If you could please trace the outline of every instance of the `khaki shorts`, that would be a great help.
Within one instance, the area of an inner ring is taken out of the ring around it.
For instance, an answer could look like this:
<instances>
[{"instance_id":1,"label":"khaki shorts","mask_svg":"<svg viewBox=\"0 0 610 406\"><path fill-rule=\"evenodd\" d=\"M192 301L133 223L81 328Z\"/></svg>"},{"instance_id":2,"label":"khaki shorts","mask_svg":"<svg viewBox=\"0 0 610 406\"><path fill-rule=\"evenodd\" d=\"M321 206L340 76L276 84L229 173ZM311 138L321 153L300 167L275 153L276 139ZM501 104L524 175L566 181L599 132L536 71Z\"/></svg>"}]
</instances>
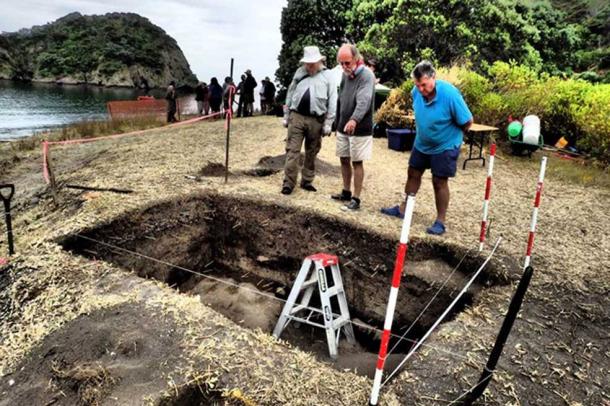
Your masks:
<instances>
[{"instance_id":1,"label":"khaki shorts","mask_svg":"<svg viewBox=\"0 0 610 406\"><path fill-rule=\"evenodd\" d=\"M372 159L373 139L372 135L368 136L349 136L339 132L336 132L336 155L341 158L350 157L352 162L357 162Z\"/></svg>"}]
</instances>

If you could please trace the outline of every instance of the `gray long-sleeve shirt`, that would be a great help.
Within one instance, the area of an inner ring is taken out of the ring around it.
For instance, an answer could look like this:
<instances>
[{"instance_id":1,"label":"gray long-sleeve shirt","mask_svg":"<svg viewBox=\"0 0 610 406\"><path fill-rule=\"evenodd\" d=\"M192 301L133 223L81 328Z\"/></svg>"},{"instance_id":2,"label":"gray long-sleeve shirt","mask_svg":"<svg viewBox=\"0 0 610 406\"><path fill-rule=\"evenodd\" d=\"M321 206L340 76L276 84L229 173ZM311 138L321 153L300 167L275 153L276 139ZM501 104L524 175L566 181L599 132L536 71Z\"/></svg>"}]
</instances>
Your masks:
<instances>
[{"instance_id":1,"label":"gray long-sleeve shirt","mask_svg":"<svg viewBox=\"0 0 610 406\"><path fill-rule=\"evenodd\" d=\"M365 66L353 79L344 74L341 81L337 111L337 131L342 132L348 121L354 119L357 123L354 135L372 135L373 129L373 108L375 89L375 77L372 71Z\"/></svg>"},{"instance_id":2,"label":"gray long-sleeve shirt","mask_svg":"<svg viewBox=\"0 0 610 406\"><path fill-rule=\"evenodd\" d=\"M313 76L309 76L305 68L301 65L297 70L287 91L286 104L288 110L296 111L304 94L309 90L310 102L310 112L318 116L325 116L325 125L331 125L335 118L337 102L337 91L336 86L331 78L328 70L324 68Z\"/></svg>"}]
</instances>

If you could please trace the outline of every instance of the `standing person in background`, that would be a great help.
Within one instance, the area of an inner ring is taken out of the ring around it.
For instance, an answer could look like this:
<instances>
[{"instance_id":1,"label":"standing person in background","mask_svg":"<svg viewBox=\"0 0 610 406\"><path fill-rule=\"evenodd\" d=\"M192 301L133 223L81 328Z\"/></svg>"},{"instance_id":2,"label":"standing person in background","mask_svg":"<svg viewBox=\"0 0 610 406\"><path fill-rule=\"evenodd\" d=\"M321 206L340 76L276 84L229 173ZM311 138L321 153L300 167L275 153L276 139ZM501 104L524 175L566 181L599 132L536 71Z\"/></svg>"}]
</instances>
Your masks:
<instances>
[{"instance_id":1,"label":"standing person in background","mask_svg":"<svg viewBox=\"0 0 610 406\"><path fill-rule=\"evenodd\" d=\"M237 117L241 117L243 113L244 103L243 93L244 91L244 85L246 77L245 74L241 74L241 79L238 85L237 86L237 93L235 94L239 95L239 99L237 113Z\"/></svg>"},{"instance_id":2,"label":"standing person in background","mask_svg":"<svg viewBox=\"0 0 610 406\"><path fill-rule=\"evenodd\" d=\"M204 105L205 94L207 90L207 88L203 82L199 82L195 89L195 99L197 103L197 108L199 116L203 115Z\"/></svg>"},{"instance_id":3,"label":"standing person in background","mask_svg":"<svg viewBox=\"0 0 610 406\"><path fill-rule=\"evenodd\" d=\"M225 118L226 116L226 112L231 111L232 113L232 103L233 105L235 95L234 94L236 88L231 77L227 76L225 79L223 86L223 105L225 112ZM233 92L233 94L230 93Z\"/></svg>"},{"instance_id":4,"label":"standing person in background","mask_svg":"<svg viewBox=\"0 0 610 406\"><path fill-rule=\"evenodd\" d=\"M355 45L345 44L340 47L337 56L337 60L341 65L343 73L340 85L337 112L337 126L336 155L340 158L343 187L342 193L330 196L336 200L350 202L341 208L347 210L358 210L361 204L360 200L364 177L363 161L371 159L373 146L373 109L375 86L375 77L372 71L364 65L361 55ZM353 176L353 194L351 186Z\"/></svg>"},{"instance_id":5,"label":"standing person in background","mask_svg":"<svg viewBox=\"0 0 610 406\"><path fill-rule=\"evenodd\" d=\"M286 143L286 154L283 185L281 193L285 195L291 194L296 184L299 168L300 152L304 140L305 144L305 158L302 170L301 188L307 191L315 192L316 188L312 184L315 174L315 159L321 148L321 137L330 135L337 104L337 89L335 84L323 63L324 59L317 46L305 46L302 61L303 66L298 68L287 91L283 125L288 128Z\"/></svg>"},{"instance_id":6,"label":"standing person in background","mask_svg":"<svg viewBox=\"0 0 610 406\"><path fill-rule=\"evenodd\" d=\"M245 73L246 77L244 81L243 98L244 96L244 117L252 116L253 112L254 95L254 91L257 86L257 83L255 79L252 75L251 70L247 69Z\"/></svg>"},{"instance_id":7,"label":"standing person in background","mask_svg":"<svg viewBox=\"0 0 610 406\"><path fill-rule=\"evenodd\" d=\"M405 188L406 194L416 194L420 188L422 176L426 169L431 169L437 214L436 221L426 230L429 234L440 235L446 232L445 220L450 198L448 179L455 176L460 149L463 141L463 133L468 131L473 121L473 117L460 92L457 88L448 82L435 79L435 70L431 62L424 60L417 64L412 72L412 77L414 84L411 92L416 126L416 137L409 161L408 176ZM406 203L402 201L401 205L380 209L383 214L403 218Z\"/></svg>"},{"instance_id":8,"label":"standing person in background","mask_svg":"<svg viewBox=\"0 0 610 406\"><path fill-rule=\"evenodd\" d=\"M275 86L269 78L270 77L266 77L265 79L266 83L265 88L265 95L266 109L263 114L268 114L271 109L272 111L275 101L275 94L276 90Z\"/></svg>"},{"instance_id":9,"label":"standing person in background","mask_svg":"<svg viewBox=\"0 0 610 406\"><path fill-rule=\"evenodd\" d=\"M173 123L177 121L176 117L175 117L177 109L177 96L175 86L175 81L171 81L167 89L166 93L165 98L167 102L167 123Z\"/></svg>"},{"instance_id":10,"label":"standing person in background","mask_svg":"<svg viewBox=\"0 0 610 406\"><path fill-rule=\"evenodd\" d=\"M259 92L260 103L261 109L261 113L262 115L266 114L267 106L265 94L265 89L267 85L267 83L266 79L261 80L261 84Z\"/></svg>"},{"instance_id":11,"label":"standing person in background","mask_svg":"<svg viewBox=\"0 0 610 406\"><path fill-rule=\"evenodd\" d=\"M216 77L212 77L210 81L210 85L208 86L210 98L210 105L212 113L216 113L220 112L220 108L222 103L223 90L218 81Z\"/></svg>"},{"instance_id":12,"label":"standing person in background","mask_svg":"<svg viewBox=\"0 0 610 406\"><path fill-rule=\"evenodd\" d=\"M206 83L202 81L203 95L203 112L205 116L209 115L210 109L210 94L209 89Z\"/></svg>"}]
</instances>

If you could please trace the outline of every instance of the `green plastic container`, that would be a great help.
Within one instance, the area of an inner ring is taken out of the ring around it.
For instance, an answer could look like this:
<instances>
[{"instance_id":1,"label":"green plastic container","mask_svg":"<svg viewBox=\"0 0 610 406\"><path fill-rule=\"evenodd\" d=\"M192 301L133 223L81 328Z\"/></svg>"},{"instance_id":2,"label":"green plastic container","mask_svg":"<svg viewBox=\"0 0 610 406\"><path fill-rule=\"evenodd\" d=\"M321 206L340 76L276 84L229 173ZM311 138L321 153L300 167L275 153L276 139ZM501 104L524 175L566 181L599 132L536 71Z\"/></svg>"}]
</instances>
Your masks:
<instances>
[{"instance_id":1,"label":"green plastic container","mask_svg":"<svg viewBox=\"0 0 610 406\"><path fill-rule=\"evenodd\" d=\"M523 127L521 123L518 121L514 121L509 124L507 129L509 137L512 140L516 140L520 135Z\"/></svg>"}]
</instances>

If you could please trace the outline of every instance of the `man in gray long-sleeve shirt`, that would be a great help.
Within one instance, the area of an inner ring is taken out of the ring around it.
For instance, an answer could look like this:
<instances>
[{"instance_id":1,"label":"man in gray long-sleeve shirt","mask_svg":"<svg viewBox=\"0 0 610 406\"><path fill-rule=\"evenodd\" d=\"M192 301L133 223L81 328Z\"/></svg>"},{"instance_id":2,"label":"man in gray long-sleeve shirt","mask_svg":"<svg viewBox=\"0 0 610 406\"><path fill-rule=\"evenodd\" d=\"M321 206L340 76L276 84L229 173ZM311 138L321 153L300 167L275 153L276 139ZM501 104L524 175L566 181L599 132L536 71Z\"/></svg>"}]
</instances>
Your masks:
<instances>
[{"instance_id":1,"label":"man in gray long-sleeve shirt","mask_svg":"<svg viewBox=\"0 0 610 406\"><path fill-rule=\"evenodd\" d=\"M298 68L288 89L284 109L284 126L288 128L288 133L286 143L286 157L284 170L285 174L281 194L290 195L296 185L301 148L304 140L305 146L305 157L300 185L303 190L316 192L316 188L312 184L315 174L315 159L321 148L321 135L330 135L331 127L335 117L335 111L337 104L337 93L336 86L330 78L327 69L323 64L324 58L316 46L306 46L304 50L304 56L301 60L302 66Z\"/></svg>"},{"instance_id":2,"label":"man in gray long-sleeve shirt","mask_svg":"<svg viewBox=\"0 0 610 406\"><path fill-rule=\"evenodd\" d=\"M360 206L360 198L364 176L363 161L371 158L373 138L373 109L375 86L375 77L372 71L364 65L361 55L355 46L350 44L345 44L338 50L337 59L342 68L344 73L341 81L337 111L337 136L336 155L340 157L343 183L342 193L330 196L336 200L348 202L342 209L347 210L358 210ZM352 174L353 176L354 189L352 194L351 188Z\"/></svg>"}]
</instances>

